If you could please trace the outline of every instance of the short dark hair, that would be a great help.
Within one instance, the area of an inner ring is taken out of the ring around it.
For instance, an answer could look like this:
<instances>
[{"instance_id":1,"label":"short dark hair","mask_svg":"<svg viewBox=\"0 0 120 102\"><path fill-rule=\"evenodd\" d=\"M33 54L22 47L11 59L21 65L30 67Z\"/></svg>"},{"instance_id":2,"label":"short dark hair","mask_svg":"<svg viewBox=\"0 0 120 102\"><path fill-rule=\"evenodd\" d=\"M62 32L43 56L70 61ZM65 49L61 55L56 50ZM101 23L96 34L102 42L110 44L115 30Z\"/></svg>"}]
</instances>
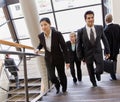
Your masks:
<instances>
[{"instance_id":1,"label":"short dark hair","mask_svg":"<svg viewBox=\"0 0 120 102\"><path fill-rule=\"evenodd\" d=\"M94 17L94 12L90 10L88 11L86 11L84 15L85 20L87 16L89 14L93 14Z\"/></svg>"},{"instance_id":2,"label":"short dark hair","mask_svg":"<svg viewBox=\"0 0 120 102\"><path fill-rule=\"evenodd\" d=\"M46 17L45 17L41 19L40 22L41 23L43 21L45 21L49 24L51 24L50 19Z\"/></svg>"}]
</instances>

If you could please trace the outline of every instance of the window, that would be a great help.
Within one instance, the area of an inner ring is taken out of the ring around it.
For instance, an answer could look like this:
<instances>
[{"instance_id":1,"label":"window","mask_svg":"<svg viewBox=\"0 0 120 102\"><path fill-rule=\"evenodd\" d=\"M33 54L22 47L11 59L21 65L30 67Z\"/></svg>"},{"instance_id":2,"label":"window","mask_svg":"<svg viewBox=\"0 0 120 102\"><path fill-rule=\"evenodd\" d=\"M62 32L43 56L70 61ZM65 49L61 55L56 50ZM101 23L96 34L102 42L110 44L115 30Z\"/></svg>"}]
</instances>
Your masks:
<instances>
[{"instance_id":1,"label":"window","mask_svg":"<svg viewBox=\"0 0 120 102\"><path fill-rule=\"evenodd\" d=\"M20 3L16 3L18 4L13 4L8 6L10 13L10 14L13 20L15 18L23 17L23 14L21 8Z\"/></svg>"},{"instance_id":2,"label":"window","mask_svg":"<svg viewBox=\"0 0 120 102\"><path fill-rule=\"evenodd\" d=\"M73 8L78 7L92 5L101 3L101 0L53 0L53 4L54 4L55 11L60 10Z\"/></svg>"},{"instance_id":3,"label":"window","mask_svg":"<svg viewBox=\"0 0 120 102\"><path fill-rule=\"evenodd\" d=\"M0 25L1 25L6 22L6 21L3 10L4 9L0 8Z\"/></svg>"},{"instance_id":4,"label":"window","mask_svg":"<svg viewBox=\"0 0 120 102\"><path fill-rule=\"evenodd\" d=\"M36 0L36 3L39 14L40 13L52 12L51 2L50 1L52 0Z\"/></svg>"},{"instance_id":5,"label":"window","mask_svg":"<svg viewBox=\"0 0 120 102\"><path fill-rule=\"evenodd\" d=\"M85 26L84 13L88 10L93 10L95 14L95 24L97 24L102 25L103 21L102 20L102 12L101 5L97 6L93 6L84 8L69 10L64 11L60 12L56 12L56 14L55 12L58 26L58 31L59 29L62 33L67 32L75 31L80 28L84 26ZM62 16L62 20L61 18Z\"/></svg>"},{"instance_id":6,"label":"window","mask_svg":"<svg viewBox=\"0 0 120 102\"><path fill-rule=\"evenodd\" d=\"M16 19L18 20L13 20L14 25L17 32L17 35L19 39L28 38L29 38L29 35L28 30L26 26L26 24L24 20L25 19Z\"/></svg>"}]
</instances>

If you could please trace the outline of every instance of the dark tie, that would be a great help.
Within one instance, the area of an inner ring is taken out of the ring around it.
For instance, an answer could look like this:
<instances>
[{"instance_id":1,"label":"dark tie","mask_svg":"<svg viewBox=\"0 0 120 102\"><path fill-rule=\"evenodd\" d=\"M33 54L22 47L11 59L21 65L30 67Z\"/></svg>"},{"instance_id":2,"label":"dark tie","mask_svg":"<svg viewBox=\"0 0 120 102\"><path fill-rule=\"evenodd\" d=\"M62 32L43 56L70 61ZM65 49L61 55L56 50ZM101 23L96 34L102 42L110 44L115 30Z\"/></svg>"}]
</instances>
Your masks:
<instances>
[{"instance_id":1,"label":"dark tie","mask_svg":"<svg viewBox=\"0 0 120 102\"><path fill-rule=\"evenodd\" d=\"M95 41L94 33L91 27L90 32L90 41L93 46Z\"/></svg>"}]
</instances>

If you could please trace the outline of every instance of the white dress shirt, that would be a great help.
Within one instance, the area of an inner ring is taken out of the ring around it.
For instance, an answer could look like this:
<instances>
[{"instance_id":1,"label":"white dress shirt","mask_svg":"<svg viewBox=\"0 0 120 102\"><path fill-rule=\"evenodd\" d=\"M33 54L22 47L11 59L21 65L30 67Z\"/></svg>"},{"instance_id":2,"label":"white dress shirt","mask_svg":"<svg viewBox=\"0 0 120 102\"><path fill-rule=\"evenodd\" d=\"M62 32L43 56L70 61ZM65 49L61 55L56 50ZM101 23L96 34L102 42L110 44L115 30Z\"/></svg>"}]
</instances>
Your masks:
<instances>
[{"instance_id":1,"label":"white dress shirt","mask_svg":"<svg viewBox=\"0 0 120 102\"><path fill-rule=\"evenodd\" d=\"M47 36L44 34L45 39L46 47L49 52L51 52L51 44L52 38L51 34L52 36L52 31L50 29L50 33L49 36Z\"/></svg>"},{"instance_id":2,"label":"white dress shirt","mask_svg":"<svg viewBox=\"0 0 120 102\"><path fill-rule=\"evenodd\" d=\"M88 27L86 24L86 28L89 40L90 40L90 31L92 28L94 35L95 40L96 38L96 31L94 26L92 27Z\"/></svg>"}]
</instances>

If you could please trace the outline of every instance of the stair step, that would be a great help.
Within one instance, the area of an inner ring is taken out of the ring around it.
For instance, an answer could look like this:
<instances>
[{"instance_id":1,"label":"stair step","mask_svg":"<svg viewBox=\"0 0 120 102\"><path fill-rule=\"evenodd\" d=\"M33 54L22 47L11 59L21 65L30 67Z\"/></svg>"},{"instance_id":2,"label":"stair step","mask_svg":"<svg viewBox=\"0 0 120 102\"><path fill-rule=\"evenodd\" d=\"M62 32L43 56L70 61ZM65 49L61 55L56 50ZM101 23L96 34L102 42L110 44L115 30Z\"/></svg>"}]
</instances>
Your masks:
<instances>
[{"instance_id":1,"label":"stair step","mask_svg":"<svg viewBox=\"0 0 120 102\"><path fill-rule=\"evenodd\" d=\"M100 81L98 83L97 81L98 87L92 87L92 85L89 79L89 77L83 77L83 80L85 80L81 82L77 82L77 84L74 84L72 78L68 78L68 86L67 91L68 89L68 93L67 95L63 95L61 92L59 95L54 94L56 93L56 89L55 88L48 93L47 94L45 97L44 95L41 102L120 102L120 80L114 81L110 81L110 80L106 78L106 74L105 76L101 76L104 78ZM118 78L119 80L119 77Z\"/></svg>"},{"instance_id":2,"label":"stair step","mask_svg":"<svg viewBox=\"0 0 120 102\"><path fill-rule=\"evenodd\" d=\"M21 89L17 89L15 90L9 91L9 94L25 94L25 89L23 88L19 88ZM33 87L31 88L32 87L28 88L28 90L29 94L36 93L40 93L40 87Z\"/></svg>"},{"instance_id":3,"label":"stair step","mask_svg":"<svg viewBox=\"0 0 120 102\"><path fill-rule=\"evenodd\" d=\"M25 95L17 95L13 96L6 101L7 102L25 102ZM29 95L29 101L33 100L37 95L38 95L40 94L36 94L34 95Z\"/></svg>"}]
</instances>

